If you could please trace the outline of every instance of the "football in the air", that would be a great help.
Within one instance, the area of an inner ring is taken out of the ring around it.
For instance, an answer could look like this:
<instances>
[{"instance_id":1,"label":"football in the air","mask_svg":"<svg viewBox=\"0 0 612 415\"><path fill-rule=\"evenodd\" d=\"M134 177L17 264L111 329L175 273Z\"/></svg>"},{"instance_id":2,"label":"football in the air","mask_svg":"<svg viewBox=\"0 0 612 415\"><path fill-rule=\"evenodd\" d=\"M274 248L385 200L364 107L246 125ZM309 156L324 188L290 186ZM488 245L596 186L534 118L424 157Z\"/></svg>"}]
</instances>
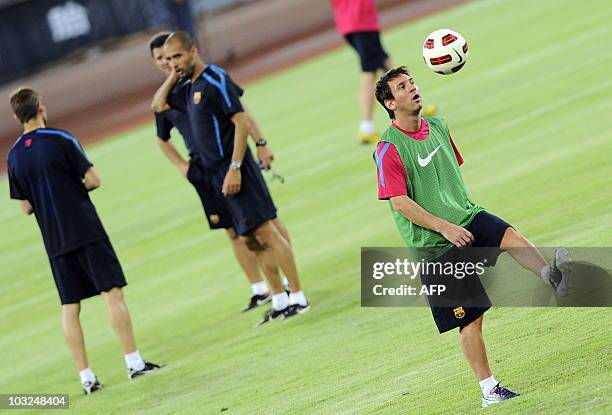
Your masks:
<instances>
[{"instance_id":1,"label":"football in the air","mask_svg":"<svg viewBox=\"0 0 612 415\"><path fill-rule=\"evenodd\" d=\"M454 73L460 70L466 63L468 56L468 45L464 37L459 33L449 29L439 29L429 34L426 38L423 45L423 55L425 62L430 69L437 73L446 75Z\"/></svg>"}]
</instances>

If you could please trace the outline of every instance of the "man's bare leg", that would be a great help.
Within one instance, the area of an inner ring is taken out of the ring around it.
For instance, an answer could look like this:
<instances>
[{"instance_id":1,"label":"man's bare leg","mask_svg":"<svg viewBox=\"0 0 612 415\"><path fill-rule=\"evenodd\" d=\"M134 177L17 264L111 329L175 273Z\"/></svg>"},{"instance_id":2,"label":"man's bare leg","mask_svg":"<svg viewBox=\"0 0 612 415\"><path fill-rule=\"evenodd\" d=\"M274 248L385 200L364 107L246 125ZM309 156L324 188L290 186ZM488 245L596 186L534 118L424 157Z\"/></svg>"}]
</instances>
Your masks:
<instances>
[{"instance_id":1,"label":"man's bare leg","mask_svg":"<svg viewBox=\"0 0 612 415\"><path fill-rule=\"evenodd\" d=\"M287 227L284 224L278 217L272 220L272 222L279 232L283 238L287 241L290 246L291 242Z\"/></svg>"},{"instance_id":2,"label":"man's bare leg","mask_svg":"<svg viewBox=\"0 0 612 415\"><path fill-rule=\"evenodd\" d=\"M384 62L385 67L384 70L385 71L387 71L391 69L396 66L395 65L394 62L391 57L388 57Z\"/></svg>"},{"instance_id":3,"label":"man's bare leg","mask_svg":"<svg viewBox=\"0 0 612 415\"><path fill-rule=\"evenodd\" d=\"M528 240L512 228L507 228L501 241L500 248L507 251L519 264L525 268L530 270L538 276L542 278L543 269L549 265L537 248Z\"/></svg>"},{"instance_id":4,"label":"man's bare leg","mask_svg":"<svg viewBox=\"0 0 612 415\"><path fill-rule=\"evenodd\" d=\"M102 386L97 381L95 373L89 367L82 328L80 321L80 303L62 304L62 319L63 331L65 339L73 356L79 375L81 383L85 393L90 394Z\"/></svg>"},{"instance_id":5,"label":"man's bare leg","mask_svg":"<svg viewBox=\"0 0 612 415\"><path fill-rule=\"evenodd\" d=\"M259 242L254 235L252 235L241 238L244 242L247 249L255 255L268 283L272 295L284 292L284 289L281 280L279 269L279 264L270 248L259 243Z\"/></svg>"},{"instance_id":6,"label":"man's bare leg","mask_svg":"<svg viewBox=\"0 0 612 415\"><path fill-rule=\"evenodd\" d=\"M373 123L373 111L375 98L373 93L376 81L376 72L362 72L360 84L359 103L361 118L359 129L360 136L364 142L374 142L375 138L374 137L375 133Z\"/></svg>"},{"instance_id":7,"label":"man's bare leg","mask_svg":"<svg viewBox=\"0 0 612 415\"><path fill-rule=\"evenodd\" d=\"M271 220L258 227L253 233L258 242L265 248L270 250L274 260L271 264L277 263L289 282L289 287L291 292L297 292L301 291L300 283L296 264L292 249L286 239L282 237L277 228L273 225Z\"/></svg>"},{"instance_id":8,"label":"man's bare leg","mask_svg":"<svg viewBox=\"0 0 612 415\"><path fill-rule=\"evenodd\" d=\"M102 294L105 301L112 325L118 337L125 354L129 354L137 351L131 320L127 306L124 300L122 289L118 287L116 287Z\"/></svg>"},{"instance_id":9,"label":"man's bare leg","mask_svg":"<svg viewBox=\"0 0 612 415\"><path fill-rule=\"evenodd\" d=\"M489 364L484 340L482 334L482 324L484 315L481 316L464 327L460 332L460 338L461 348L463 353L479 382L483 398L482 403L483 407L502 402L520 395L519 394L501 386L492 374Z\"/></svg>"},{"instance_id":10,"label":"man's bare leg","mask_svg":"<svg viewBox=\"0 0 612 415\"><path fill-rule=\"evenodd\" d=\"M291 247L291 242L288 231L287 227L284 224L279 218L276 218L272 220L272 222L277 229L281 235L287 242ZM288 279L284 276L282 278L282 282L285 289L288 289L289 285L289 283Z\"/></svg>"},{"instance_id":11,"label":"man's bare leg","mask_svg":"<svg viewBox=\"0 0 612 415\"><path fill-rule=\"evenodd\" d=\"M263 319L259 324L263 324L278 318L286 318L306 312L310 309L310 305L300 287L297 268L291 247L272 222L268 221L254 230L253 234L247 237L247 246L251 249L256 250L257 254L261 257L264 264L264 271L269 279L272 292L272 308L265 314ZM285 274L289 281L290 293L288 296L280 283L279 266Z\"/></svg>"},{"instance_id":12,"label":"man's bare leg","mask_svg":"<svg viewBox=\"0 0 612 415\"><path fill-rule=\"evenodd\" d=\"M122 288L116 287L108 291L102 293L105 301L112 325L118 337L124 352L124 357L128 373L129 379L146 374L164 366L145 361L140 354L137 348L134 336L130 315L123 296Z\"/></svg>"},{"instance_id":13,"label":"man's bare leg","mask_svg":"<svg viewBox=\"0 0 612 415\"><path fill-rule=\"evenodd\" d=\"M246 276L248 281L252 284L263 282L263 280L258 265L258 260L255 252L248 249L243 238L238 237L233 228L228 228L226 230L237 261Z\"/></svg>"},{"instance_id":14,"label":"man's bare leg","mask_svg":"<svg viewBox=\"0 0 612 415\"><path fill-rule=\"evenodd\" d=\"M489 366L484 340L482 334L482 327L483 315L482 315L463 328L460 332L460 340L462 352L479 381L481 381L491 376L491 370Z\"/></svg>"},{"instance_id":15,"label":"man's bare leg","mask_svg":"<svg viewBox=\"0 0 612 415\"><path fill-rule=\"evenodd\" d=\"M80 303L75 303L71 304L66 304L62 305L62 321L64 337L73 356L77 369L81 371L89 367L82 328L80 322Z\"/></svg>"},{"instance_id":16,"label":"man's bare leg","mask_svg":"<svg viewBox=\"0 0 612 415\"><path fill-rule=\"evenodd\" d=\"M377 75L382 71L380 70L372 72L362 72L360 88L360 94L359 105L362 121L368 121L372 122L373 118L373 110L375 102L375 93L374 95ZM394 67L393 60L389 57L384 61L384 70L386 71Z\"/></svg>"}]
</instances>

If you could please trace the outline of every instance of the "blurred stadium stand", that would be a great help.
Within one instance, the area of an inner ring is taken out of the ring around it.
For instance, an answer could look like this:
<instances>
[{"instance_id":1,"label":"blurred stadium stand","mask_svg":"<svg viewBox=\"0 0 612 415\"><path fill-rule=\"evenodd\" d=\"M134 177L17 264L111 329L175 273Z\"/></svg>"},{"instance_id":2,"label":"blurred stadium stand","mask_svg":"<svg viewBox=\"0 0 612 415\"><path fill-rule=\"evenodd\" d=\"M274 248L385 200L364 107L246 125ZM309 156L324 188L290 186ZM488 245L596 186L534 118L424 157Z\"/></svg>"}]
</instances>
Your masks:
<instances>
[{"instance_id":1,"label":"blurred stadium stand","mask_svg":"<svg viewBox=\"0 0 612 415\"><path fill-rule=\"evenodd\" d=\"M148 38L158 30L171 27L173 22L158 11L161 3L185 2L189 0L0 0L0 152L5 153L19 134L19 126L13 121L7 97L18 86L27 85L41 91L49 108L50 125L72 131L82 140L96 139L151 118L149 103L152 94L161 81L160 75L152 64L147 45ZM197 28L200 48L207 60L228 67L237 80L244 82L342 44L343 40L335 33L329 0L190 0ZM379 0L382 27L388 27L466 0Z\"/></svg>"}]
</instances>

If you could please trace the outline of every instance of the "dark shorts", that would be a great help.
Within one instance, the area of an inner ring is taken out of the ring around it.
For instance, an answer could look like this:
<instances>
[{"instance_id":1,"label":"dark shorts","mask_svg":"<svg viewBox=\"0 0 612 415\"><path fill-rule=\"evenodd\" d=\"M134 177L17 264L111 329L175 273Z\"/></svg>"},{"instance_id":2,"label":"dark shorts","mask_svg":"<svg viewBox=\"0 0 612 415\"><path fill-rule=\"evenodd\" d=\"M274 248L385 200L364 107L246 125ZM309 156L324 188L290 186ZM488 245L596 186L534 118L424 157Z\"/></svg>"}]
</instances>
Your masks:
<instances>
[{"instance_id":1,"label":"dark shorts","mask_svg":"<svg viewBox=\"0 0 612 415\"><path fill-rule=\"evenodd\" d=\"M230 213L233 227L238 235L248 235L258 227L268 221L277 217L277 210L274 204L258 164L253 158L249 150L247 151L241 169L241 175L242 179L240 192L235 195L227 197L222 194L222 187L224 179L229 167L229 163L226 163L225 167L214 170L210 172L210 177L216 196L223 204L226 210Z\"/></svg>"},{"instance_id":2,"label":"dark shorts","mask_svg":"<svg viewBox=\"0 0 612 415\"><path fill-rule=\"evenodd\" d=\"M356 32L345 35L345 39L355 50L359 56L360 60L361 68L363 72L375 72L378 70L385 70L385 61L389 58L383 47L380 40L380 34L376 31L372 32Z\"/></svg>"},{"instance_id":3,"label":"dark shorts","mask_svg":"<svg viewBox=\"0 0 612 415\"><path fill-rule=\"evenodd\" d=\"M109 239L104 239L76 249L63 255L50 259L50 264L55 282L62 304L78 303L82 300L110 290L116 287L123 287L127 285L122 269Z\"/></svg>"},{"instance_id":4,"label":"dark shorts","mask_svg":"<svg viewBox=\"0 0 612 415\"><path fill-rule=\"evenodd\" d=\"M187 174L187 178L196 190L202 204L206 218L208 222L210 229L223 229L232 228L233 224L231 219L231 215L225 206L224 201L219 199L215 191L210 182L210 179L206 172L197 159L191 159L189 168Z\"/></svg>"},{"instance_id":5,"label":"dark shorts","mask_svg":"<svg viewBox=\"0 0 612 415\"><path fill-rule=\"evenodd\" d=\"M457 328L461 329L484 314L492 306L479 278L473 275L461 279L438 275L435 271L430 273L422 273L421 278L424 285L439 284L442 278L447 285L443 301L453 306L435 306L442 300L428 296L433 317L440 333ZM466 228L473 234L475 241L472 247L479 248L499 248L505 232L511 225L499 218L485 211L478 213ZM498 257L503 251L499 249L463 250L454 246L435 261L444 263L471 262L484 262L486 267L494 266Z\"/></svg>"}]
</instances>

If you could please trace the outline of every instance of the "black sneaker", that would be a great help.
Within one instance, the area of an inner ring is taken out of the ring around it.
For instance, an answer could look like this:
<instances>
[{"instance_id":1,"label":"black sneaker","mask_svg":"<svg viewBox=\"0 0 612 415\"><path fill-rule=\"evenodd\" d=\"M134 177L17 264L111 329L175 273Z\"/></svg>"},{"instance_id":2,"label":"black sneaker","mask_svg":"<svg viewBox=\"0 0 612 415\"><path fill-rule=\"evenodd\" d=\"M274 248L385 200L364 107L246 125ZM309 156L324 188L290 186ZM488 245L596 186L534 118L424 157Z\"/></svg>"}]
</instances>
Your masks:
<instances>
[{"instance_id":1,"label":"black sneaker","mask_svg":"<svg viewBox=\"0 0 612 415\"><path fill-rule=\"evenodd\" d=\"M551 267L550 267L549 282L555 292L559 296L563 296L567 295L570 283L570 279L572 268L571 264L572 260L570 253L566 248L560 247L555 250L554 256Z\"/></svg>"},{"instance_id":2,"label":"black sneaker","mask_svg":"<svg viewBox=\"0 0 612 415\"><path fill-rule=\"evenodd\" d=\"M250 299L249 302L245 307L241 308L241 312L245 312L262 305L269 303L271 300L271 296L269 293L265 295L254 294Z\"/></svg>"},{"instance_id":3,"label":"black sneaker","mask_svg":"<svg viewBox=\"0 0 612 415\"><path fill-rule=\"evenodd\" d=\"M83 390L85 395L90 395L96 391L100 390L103 386L97 379L97 377L96 377L94 382L88 381L82 383Z\"/></svg>"},{"instance_id":4,"label":"black sneaker","mask_svg":"<svg viewBox=\"0 0 612 415\"><path fill-rule=\"evenodd\" d=\"M492 404L497 404L502 402L505 400L511 399L520 396L520 394L516 392L510 390L498 384L490 391L490 393L482 398L482 408L486 407Z\"/></svg>"},{"instance_id":5,"label":"black sneaker","mask_svg":"<svg viewBox=\"0 0 612 415\"><path fill-rule=\"evenodd\" d=\"M272 308L265 313L263 318L262 319L256 326L260 326L273 320L280 319L284 319L290 307L289 306L282 310L276 310Z\"/></svg>"},{"instance_id":6,"label":"black sneaker","mask_svg":"<svg viewBox=\"0 0 612 415\"><path fill-rule=\"evenodd\" d=\"M139 370L135 370L131 368L128 369L128 375L129 379L133 379L139 376L145 375L149 373L153 372L164 367L164 365L160 365L145 361L144 360L145 366L143 369Z\"/></svg>"},{"instance_id":7,"label":"black sneaker","mask_svg":"<svg viewBox=\"0 0 612 415\"><path fill-rule=\"evenodd\" d=\"M306 305L294 304L289 306L285 314L285 318L288 318L296 315L305 313L311 309L311 305L308 301Z\"/></svg>"}]
</instances>

